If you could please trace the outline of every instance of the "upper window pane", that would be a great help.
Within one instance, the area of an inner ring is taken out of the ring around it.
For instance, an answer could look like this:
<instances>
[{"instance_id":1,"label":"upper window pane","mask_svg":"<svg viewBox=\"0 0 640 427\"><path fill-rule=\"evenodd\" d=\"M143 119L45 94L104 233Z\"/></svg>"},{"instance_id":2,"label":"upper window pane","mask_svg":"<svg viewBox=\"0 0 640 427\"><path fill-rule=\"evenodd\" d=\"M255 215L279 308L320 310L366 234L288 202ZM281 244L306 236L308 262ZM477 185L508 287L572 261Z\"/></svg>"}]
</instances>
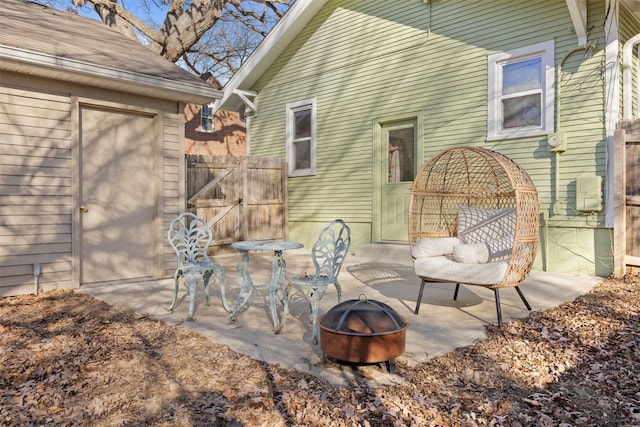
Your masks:
<instances>
[{"instance_id":1,"label":"upper window pane","mask_svg":"<svg viewBox=\"0 0 640 427\"><path fill-rule=\"evenodd\" d=\"M517 62L508 63L503 66L503 95L510 94L531 90L541 89L542 81L542 66L540 57Z\"/></svg>"},{"instance_id":2,"label":"upper window pane","mask_svg":"<svg viewBox=\"0 0 640 427\"><path fill-rule=\"evenodd\" d=\"M311 135L311 109L309 109L294 111L295 125L295 132L294 139L305 138L309 138Z\"/></svg>"}]
</instances>

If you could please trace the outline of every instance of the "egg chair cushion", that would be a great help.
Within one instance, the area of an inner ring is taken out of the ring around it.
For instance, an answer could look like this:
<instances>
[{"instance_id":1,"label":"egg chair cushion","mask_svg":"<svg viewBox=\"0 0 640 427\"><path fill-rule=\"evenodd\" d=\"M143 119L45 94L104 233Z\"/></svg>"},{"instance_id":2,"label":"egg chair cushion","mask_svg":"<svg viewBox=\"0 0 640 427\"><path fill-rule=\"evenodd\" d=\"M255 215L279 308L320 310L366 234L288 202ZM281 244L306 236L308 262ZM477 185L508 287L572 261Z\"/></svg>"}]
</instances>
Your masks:
<instances>
[{"instance_id":1,"label":"egg chair cushion","mask_svg":"<svg viewBox=\"0 0 640 427\"><path fill-rule=\"evenodd\" d=\"M435 257L419 258L414 260L414 271L420 277L434 281L441 281L491 286L501 282L506 272L508 265L507 261L489 263L473 264L467 264L458 262L451 256L433 256Z\"/></svg>"},{"instance_id":2,"label":"egg chair cushion","mask_svg":"<svg viewBox=\"0 0 640 427\"><path fill-rule=\"evenodd\" d=\"M489 254L488 245L484 243L477 243L473 244L460 244L453 247L453 256L456 261L467 264L476 264L487 263L489 260Z\"/></svg>"},{"instance_id":3,"label":"egg chair cushion","mask_svg":"<svg viewBox=\"0 0 640 427\"><path fill-rule=\"evenodd\" d=\"M411 253L413 258L422 258L436 256L453 254L453 247L461 243L457 237L448 237L446 238L425 238L419 239L413 247Z\"/></svg>"},{"instance_id":4,"label":"egg chair cushion","mask_svg":"<svg viewBox=\"0 0 640 427\"><path fill-rule=\"evenodd\" d=\"M473 207L461 206L458 212L457 227L458 237L462 243L471 244L478 244L482 243L486 245L488 252L488 257L487 262L492 262L508 260L511 255L513 247L514 236L516 225L516 212L514 208L504 209L484 209Z\"/></svg>"},{"instance_id":5,"label":"egg chair cushion","mask_svg":"<svg viewBox=\"0 0 640 427\"><path fill-rule=\"evenodd\" d=\"M514 208L504 209L487 209L465 206L461 206L458 211L457 234L459 239L464 243L482 243L509 237L513 242L516 223L516 212Z\"/></svg>"}]
</instances>

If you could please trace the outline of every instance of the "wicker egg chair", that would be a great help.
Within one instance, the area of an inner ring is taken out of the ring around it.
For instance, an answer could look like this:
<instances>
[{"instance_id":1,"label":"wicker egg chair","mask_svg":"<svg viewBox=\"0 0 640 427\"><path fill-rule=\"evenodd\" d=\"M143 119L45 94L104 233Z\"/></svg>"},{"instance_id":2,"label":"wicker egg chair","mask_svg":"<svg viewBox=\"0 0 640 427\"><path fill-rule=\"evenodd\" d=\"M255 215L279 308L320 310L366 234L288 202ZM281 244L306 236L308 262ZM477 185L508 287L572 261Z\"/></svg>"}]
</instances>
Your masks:
<instances>
[{"instance_id":1,"label":"wicker egg chair","mask_svg":"<svg viewBox=\"0 0 640 427\"><path fill-rule=\"evenodd\" d=\"M444 150L426 162L417 174L413 184L409 212L409 239L412 250L419 239L457 236L458 211L462 206L492 210L508 208L512 214L515 208L515 232L512 229L513 243L510 256L504 260L507 264L504 275L490 283L464 283L470 285L484 286L494 290L499 328L502 322L498 288L515 287L527 309L531 308L518 286L524 281L530 271L536 255L539 238L539 208L537 191L527 173L513 161L500 153L482 148L462 146ZM453 300L457 299L460 282L450 277L424 277L416 272L422 279L415 311L417 315L426 282L447 282L456 283Z\"/></svg>"}]
</instances>

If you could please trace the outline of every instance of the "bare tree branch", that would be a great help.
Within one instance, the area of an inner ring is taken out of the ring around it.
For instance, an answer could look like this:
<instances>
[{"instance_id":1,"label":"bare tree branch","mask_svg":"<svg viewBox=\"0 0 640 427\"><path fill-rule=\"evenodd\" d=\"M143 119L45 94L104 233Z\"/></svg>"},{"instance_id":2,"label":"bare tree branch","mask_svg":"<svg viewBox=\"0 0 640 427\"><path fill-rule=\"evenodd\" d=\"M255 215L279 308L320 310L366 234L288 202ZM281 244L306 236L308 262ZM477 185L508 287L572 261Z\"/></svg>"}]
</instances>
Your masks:
<instances>
[{"instance_id":1,"label":"bare tree branch","mask_svg":"<svg viewBox=\"0 0 640 427\"><path fill-rule=\"evenodd\" d=\"M104 23L131 38L144 44L153 51L174 62L182 59L186 67L199 74L215 69L227 77L236 70L288 9L293 0L141 0L149 15L145 17L138 16L123 6L123 0L71 0L76 7L91 5ZM166 10L163 21L154 23L148 16L157 15L158 10Z\"/></svg>"}]
</instances>

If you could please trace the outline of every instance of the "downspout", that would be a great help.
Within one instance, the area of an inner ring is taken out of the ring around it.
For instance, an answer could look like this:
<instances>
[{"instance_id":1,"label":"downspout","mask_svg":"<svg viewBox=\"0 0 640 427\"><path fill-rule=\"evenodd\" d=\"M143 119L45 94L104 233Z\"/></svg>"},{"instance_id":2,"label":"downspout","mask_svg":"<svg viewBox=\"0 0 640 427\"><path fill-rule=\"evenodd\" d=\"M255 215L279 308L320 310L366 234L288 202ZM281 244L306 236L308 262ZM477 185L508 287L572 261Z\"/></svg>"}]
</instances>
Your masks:
<instances>
[{"instance_id":1,"label":"downspout","mask_svg":"<svg viewBox=\"0 0 640 427\"><path fill-rule=\"evenodd\" d=\"M632 86L633 80L633 53L632 55L633 47L640 42L640 35L639 33L625 42L623 46L623 119L629 119L633 118L633 90Z\"/></svg>"},{"instance_id":2,"label":"downspout","mask_svg":"<svg viewBox=\"0 0 640 427\"><path fill-rule=\"evenodd\" d=\"M544 223L544 243L545 247L544 256L544 271L547 271L549 264L549 217L560 214L560 154L566 150L566 145L563 145L562 148L552 149L550 144L551 153L553 151L555 164L554 187L554 200L551 207L550 215L547 215L546 211L541 212ZM556 138L565 138L559 134L561 128L561 118L562 80L562 68L567 59L573 54L583 50L588 52L591 47L585 44L568 52L562 59L557 68L556 83L556 94L557 105L555 112L554 133ZM565 140L562 144L566 144Z\"/></svg>"},{"instance_id":3,"label":"downspout","mask_svg":"<svg viewBox=\"0 0 640 427\"><path fill-rule=\"evenodd\" d=\"M40 263L36 261L36 262L33 263L33 267L34 287L34 295L38 295L39 289L39 278L41 274L41 268Z\"/></svg>"},{"instance_id":4,"label":"downspout","mask_svg":"<svg viewBox=\"0 0 640 427\"><path fill-rule=\"evenodd\" d=\"M244 111L245 125L245 143L246 151L245 155L248 156L250 155L250 120L253 113L253 112L250 107L246 107Z\"/></svg>"},{"instance_id":5,"label":"downspout","mask_svg":"<svg viewBox=\"0 0 640 427\"><path fill-rule=\"evenodd\" d=\"M562 98L562 68L567 59L572 55L583 50L588 52L591 47L588 45L584 45L569 51L562 59L557 68L556 85L557 83L557 93L556 97L557 101L555 124L555 134L558 134L561 130L561 113L560 115ZM555 163L555 177L554 188L555 192L551 212L551 216L560 214L560 154L566 150L561 150L553 150Z\"/></svg>"}]
</instances>

